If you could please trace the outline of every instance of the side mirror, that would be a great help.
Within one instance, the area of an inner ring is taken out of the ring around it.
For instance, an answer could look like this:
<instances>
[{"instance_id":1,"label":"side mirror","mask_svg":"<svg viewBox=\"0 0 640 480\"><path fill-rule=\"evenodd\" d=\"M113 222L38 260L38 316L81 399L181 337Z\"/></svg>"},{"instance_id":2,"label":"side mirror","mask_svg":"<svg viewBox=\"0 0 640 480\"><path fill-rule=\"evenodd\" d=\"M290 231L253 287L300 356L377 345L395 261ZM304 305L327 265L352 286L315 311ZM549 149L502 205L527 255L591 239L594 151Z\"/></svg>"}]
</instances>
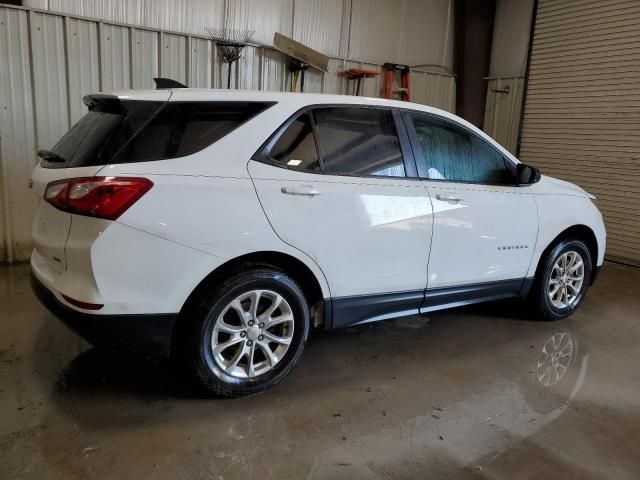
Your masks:
<instances>
[{"instance_id":1,"label":"side mirror","mask_svg":"<svg viewBox=\"0 0 640 480\"><path fill-rule=\"evenodd\" d=\"M517 181L519 185L530 185L535 183L539 181L541 177L540 170L534 167L522 163L518 163L516 169Z\"/></svg>"}]
</instances>

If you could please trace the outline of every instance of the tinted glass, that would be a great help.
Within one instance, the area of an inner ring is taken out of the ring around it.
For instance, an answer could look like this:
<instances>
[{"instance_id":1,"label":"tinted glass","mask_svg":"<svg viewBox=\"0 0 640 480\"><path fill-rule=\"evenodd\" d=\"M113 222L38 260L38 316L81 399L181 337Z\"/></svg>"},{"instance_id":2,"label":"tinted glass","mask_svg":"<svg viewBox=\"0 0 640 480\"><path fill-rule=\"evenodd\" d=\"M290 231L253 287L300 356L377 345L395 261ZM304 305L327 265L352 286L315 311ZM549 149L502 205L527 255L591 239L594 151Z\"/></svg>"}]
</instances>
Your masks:
<instances>
[{"instance_id":1,"label":"tinted glass","mask_svg":"<svg viewBox=\"0 0 640 480\"><path fill-rule=\"evenodd\" d=\"M168 159L190 155L216 142L240 125L265 109L268 105L263 103L249 102L169 102L139 133L135 135L113 159L112 163L126 163Z\"/></svg>"},{"instance_id":2,"label":"tinted glass","mask_svg":"<svg viewBox=\"0 0 640 480\"><path fill-rule=\"evenodd\" d=\"M320 170L320 166L318 158L317 150L309 114L305 113L300 116L287 127L270 150L268 155L271 159L280 163L284 166L314 171Z\"/></svg>"},{"instance_id":3,"label":"tinted glass","mask_svg":"<svg viewBox=\"0 0 640 480\"><path fill-rule=\"evenodd\" d=\"M86 114L50 149L66 161L62 162L43 162L43 166L54 168L78 167L107 164L115 152L121 148L153 115L165 102L132 101L100 103Z\"/></svg>"},{"instance_id":4,"label":"tinted glass","mask_svg":"<svg viewBox=\"0 0 640 480\"><path fill-rule=\"evenodd\" d=\"M51 150L65 160L64 162L44 161L43 166L51 168L61 168L168 159L192 154L212 144L241 124L267 108L270 104L251 102L173 102L129 101L98 103L98 104L75 124L58 142Z\"/></svg>"},{"instance_id":5,"label":"tinted glass","mask_svg":"<svg viewBox=\"0 0 640 480\"><path fill-rule=\"evenodd\" d=\"M427 175L429 179L491 184L506 184L513 183L513 175L507 167L506 161L502 155L490 146L482 139L470 132L446 122L440 121L429 116L413 114L412 116L419 143L422 150L427 169Z\"/></svg>"},{"instance_id":6,"label":"tinted glass","mask_svg":"<svg viewBox=\"0 0 640 480\"><path fill-rule=\"evenodd\" d=\"M366 176L370 175L381 176L405 176L402 154L391 111L384 109L345 107L332 107L313 110L318 145L322 161L323 171L327 173Z\"/></svg>"}]
</instances>

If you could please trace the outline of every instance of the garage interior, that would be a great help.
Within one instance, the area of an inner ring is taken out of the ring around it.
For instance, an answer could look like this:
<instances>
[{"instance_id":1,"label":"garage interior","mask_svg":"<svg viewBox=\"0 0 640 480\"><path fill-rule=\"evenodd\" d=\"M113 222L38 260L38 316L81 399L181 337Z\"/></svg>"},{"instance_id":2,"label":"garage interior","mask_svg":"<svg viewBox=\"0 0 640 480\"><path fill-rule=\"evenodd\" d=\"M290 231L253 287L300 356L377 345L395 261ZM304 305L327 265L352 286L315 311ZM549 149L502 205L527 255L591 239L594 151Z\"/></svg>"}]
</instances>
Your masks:
<instances>
[{"instance_id":1,"label":"garage interior","mask_svg":"<svg viewBox=\"0 0 640 480\"><path fill-rule=\"evenodd\" d=\"M0 478L595 478L637 478L640 467L640 312L640 81L640 2L620 0L377 0L27 0L0 3L0 413ZM203 398L167 364L91 347L60 323L36 301L30 286L31 226L39 200L28 187L39 149L51 147L85 112L82 95L99 91L154 88L153 77L168 77L192 87L225 88L229 74L232 89L289 91L291 79L287 57L272 46L277 31L329 56L328 71L307 70L304 92L353 94L353 85L342 72L358 68L378 73L362 84L362 95L382 97L384 62L410 65L410 101L454 112L488 133L523 162L540 168L543 173L574 183L595 194L608 231L605 266L578 312L559 322L536 322L516 302L504 301L313 334L302 361L285 382L260 395L231 401ZM229 72L208 32L215 28L248 29L254 34ZM556 384L540 378L540 355L550 342L570 345L572 365Z\"/></svg>"}]
</instances>

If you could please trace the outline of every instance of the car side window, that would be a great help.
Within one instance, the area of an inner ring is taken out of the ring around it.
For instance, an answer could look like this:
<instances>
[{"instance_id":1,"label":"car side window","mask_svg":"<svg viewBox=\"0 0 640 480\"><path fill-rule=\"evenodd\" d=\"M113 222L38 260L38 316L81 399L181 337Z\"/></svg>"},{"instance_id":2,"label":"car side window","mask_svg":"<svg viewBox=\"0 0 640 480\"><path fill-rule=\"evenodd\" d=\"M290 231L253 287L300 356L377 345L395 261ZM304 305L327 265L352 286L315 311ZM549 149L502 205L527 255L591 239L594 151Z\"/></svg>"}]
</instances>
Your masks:
<instances>
[{"instance_id":1,"label":"car side window","mask_svg":"<svg viewBox=\"0 0 640 480\"><path fill-rule=\"evenodd\" d=\"M268 156L271 160L281 164L283 166L312 171L320 171L320 164L310 116L308 113L303 113L294 120L280 135L269 151Z\"/></svg>"},{"instance_id":2,"label":"car side window","mask_svg":"<svg viewBox=\"0 0 640 480\"><path fill-rule=\"evenodd\" d=\"M426 165L427 177L432 180L445 180L474 183L489 184L514 184L513 174L507 165L507 160L497 151L476 135L449 122L436 119L430 116L411 113L411 116L416 133L418 142L421 148Z\"/></svg>"},{"instance_id":3,"label":"car side window","mask_svg":"<svg viewBox=\"0 0 640 480\"><path fill-rule=\"evenodd\" d=\"M334 107L318 108L313 110L316 133L323 171L328 174L366 176L382 176L405 177L405 171L401 149L392 113L389 109L354 107Z\"/></svg>"},{"instance_id":4,"label":"car side window","mask_svg":"<svg viewBox=\"0 0 640 480\"><path fill-rule=\"evenodd\" d=\"M131 131L126 124L113 137L111 141L113 153L107 148L106 152L114 154L109 163L120 163L139 162L170 159L187 156L199 151L218 141L242 124L268 108L271 104L258 102L168 102L154 115L148 114L139 130ZM131 122L135 128L135 122Z\"/></svg>"}]
</instances>

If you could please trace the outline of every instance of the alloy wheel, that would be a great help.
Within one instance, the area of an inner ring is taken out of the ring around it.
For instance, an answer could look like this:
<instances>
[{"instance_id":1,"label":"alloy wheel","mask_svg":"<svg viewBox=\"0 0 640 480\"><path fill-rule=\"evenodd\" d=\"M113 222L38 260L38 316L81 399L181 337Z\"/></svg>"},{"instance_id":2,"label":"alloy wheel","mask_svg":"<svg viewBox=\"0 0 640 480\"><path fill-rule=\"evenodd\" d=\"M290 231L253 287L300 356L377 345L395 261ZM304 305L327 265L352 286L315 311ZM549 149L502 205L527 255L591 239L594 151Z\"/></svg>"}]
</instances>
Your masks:
<instances>
[{"instance_id":1,"label":"alloy wheel","mask_svg":"<svg viewBox=\"0 0 640 480\"><path fill-rule=\"evenodd\" d=\"M270 290L252 290L238 296L227 305L217 319L214 325L211 340L212 353L216 363L226 374L238 378L253 378L272 370L282 359L288 350L293 338L294 326L294 317L290 305L282 295Z\"/></svg>"},{"instance_id":2,"label":"alloy wheel","mask_svg":"<svg viewBox=\"0 0 640 480\"><path fill-rule=\"evenodd\" d=\"M578 301L584 280L585 274L584 260L579 252L571 250L564 253L558 258L552 267L547 286L547 294L553 306L557 308L562 309L574 306Z\"/></svg>"}]
</instances>

